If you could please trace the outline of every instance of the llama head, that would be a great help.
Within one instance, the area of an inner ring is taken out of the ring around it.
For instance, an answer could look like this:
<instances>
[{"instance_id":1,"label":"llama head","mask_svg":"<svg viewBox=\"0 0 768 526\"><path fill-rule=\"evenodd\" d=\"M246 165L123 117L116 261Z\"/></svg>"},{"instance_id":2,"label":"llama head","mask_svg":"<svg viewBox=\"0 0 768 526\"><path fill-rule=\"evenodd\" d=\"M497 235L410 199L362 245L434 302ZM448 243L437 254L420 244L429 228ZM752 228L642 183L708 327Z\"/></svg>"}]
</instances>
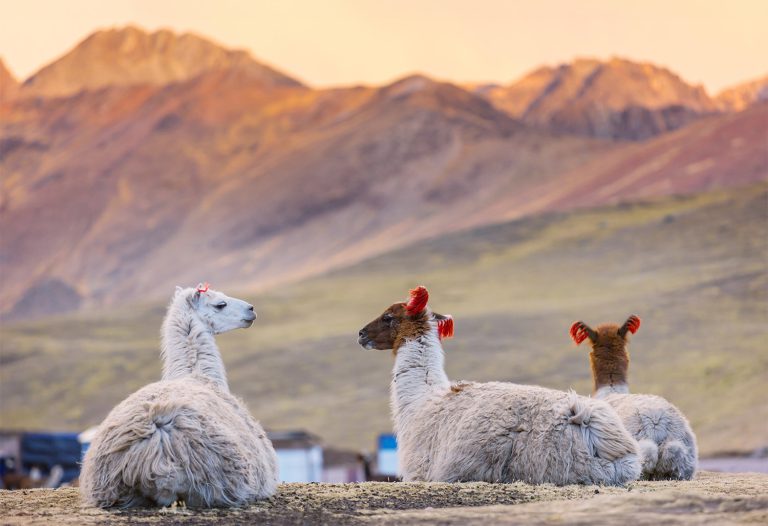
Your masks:
<instances>
[{"instance_id":1,"label":"llama head","mask_svg":"<svg viewBox=\"0 0 768 526\"><path fill-rule=\"evenodd\" d=\"M209 287L208 283L200 284L195 288L182 289L177 287L177 297L183 297L187 305L214 334L218 334L240 328L247 328L251 326L256 317L253 306L247 302L236 298L230 297Z\"/></svg>"},{"instance_id":2,"label":"llama head","mask_svg":"<svg viewBox=\"0 0 768 526\"><path fill-rule=\"evenodd\" d=\"M636 333L642 323L639 317L631 315L623 325L611 324L604 324L599 326L594 330L581 321L574 322L570 329L570 336L578 346L584 339L589 339L592 349L590 356L596 387L607 383L626 382L626 376L629 363L629 354L627 350L628 338L628 333Z\"/></svg>"},{"instance_id":3,"label":"llama head","mask_svg":"<svg viewBox=\"0 0 768 526\"><path fill-rule=\"evenodd\" d=\"M426 287L420 286L410 291L409 301L396 303L387 308L380 316L369 323L359 331L358 343L365 349L388 350L396 350L407 340L416 339L434 330L440 339L453 337L453 318L449 315L442 315L431 311L427 305L429 295Z\"/></svg>"}]
</instances>

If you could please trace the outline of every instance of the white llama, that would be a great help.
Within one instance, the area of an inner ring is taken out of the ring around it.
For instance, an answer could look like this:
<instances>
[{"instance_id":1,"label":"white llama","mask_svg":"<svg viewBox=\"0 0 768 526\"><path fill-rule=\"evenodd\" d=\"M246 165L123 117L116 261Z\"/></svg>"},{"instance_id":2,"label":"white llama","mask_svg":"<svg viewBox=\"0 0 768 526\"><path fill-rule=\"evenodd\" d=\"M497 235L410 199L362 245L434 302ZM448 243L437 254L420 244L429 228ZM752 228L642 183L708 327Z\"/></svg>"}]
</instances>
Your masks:
<instances>
[{"instance_id":1,"label":"white llama","mask_svg":"<svg viewBox=\"0 0 768 526\"><path fill-rule=\"evenodd\" d=\"M626 348L628 343L628 332L634 334L640 327L640 319L633 315L621 326L614 324L599 325L596 331L580 321L573 324L569 332L577 345L589 337L592 347L590 358L594 384L593 397L606 401L616 409L628 431L638 440L643 460L643 478L652 480L675 479L691 480L695 474L698 456L696 438L685 416L673 405L662 397L644 394L629 394L628 379L629 354Z\"/></svg>"},{"instance_id":2,"label":"white llama","mask_svg":"<svg viewBox=\"0 0 768 526\"><path fill-rule=\"evenodd\" d=\"M277 458L271 443L259 423L253 419L241 400L230 394L223 363L213 335L251 326L256 316L252 305L210 289L207 285L196 288L177 289L168 309L162 328L163 377L161 381L147 385L116 406L102 423L84 459L80 480L81 492L86 503L100 507L167 506L181 500L191 507L235 506L274 495L278 483Z\"/></svg>"},{"instance_id":3,"label":"white llama","mask_svg":"<svg viewBox=\"0 0 768 526\"><path fill-rule=\"evenodd\" d=\"M573 394L539 387L497 382L482 383L468 382L450 383L444 371L441 338L452 336L454 323L450 317L434 313L427 307L428 293L424 287L412 290L408 303L396 303L359 332L359 342L365 349L394 350L396 357L391 386L391 400L401 472L405 481L477 481L498 482L521 481L558 484L587 483L618 485L639 478L640 464L637 442L625 431L615 411L606 403Z\"/></svg>"}]
</instances>

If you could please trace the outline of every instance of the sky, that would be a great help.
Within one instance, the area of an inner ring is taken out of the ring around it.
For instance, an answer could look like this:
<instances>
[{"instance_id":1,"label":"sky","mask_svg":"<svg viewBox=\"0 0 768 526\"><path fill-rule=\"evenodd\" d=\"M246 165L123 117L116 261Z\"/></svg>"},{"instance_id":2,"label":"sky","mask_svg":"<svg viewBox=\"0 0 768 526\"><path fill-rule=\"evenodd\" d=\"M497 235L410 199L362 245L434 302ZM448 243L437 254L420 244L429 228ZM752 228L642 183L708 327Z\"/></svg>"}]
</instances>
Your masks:
<instances>
[{"instance_id":1,"label":"sky","mask_svg":"<svg viewBox=\"0 0 768 526\"><path fill-rule=\"evenodd\" d=\"M17 78L24 79L71 48L96 29L133 24L149 30L168 28L181 32L191 31L230 47L248 49L258 59L316 87L353 84L381 84L414 72L457 82L510 82L541 65L553 65L581 57L607 58L617 56L666 66L690 82L704 85L710 93L768 73L768 0L282 0L65 0L0 0L0 55Z\"/></svg>"}]
</instances>

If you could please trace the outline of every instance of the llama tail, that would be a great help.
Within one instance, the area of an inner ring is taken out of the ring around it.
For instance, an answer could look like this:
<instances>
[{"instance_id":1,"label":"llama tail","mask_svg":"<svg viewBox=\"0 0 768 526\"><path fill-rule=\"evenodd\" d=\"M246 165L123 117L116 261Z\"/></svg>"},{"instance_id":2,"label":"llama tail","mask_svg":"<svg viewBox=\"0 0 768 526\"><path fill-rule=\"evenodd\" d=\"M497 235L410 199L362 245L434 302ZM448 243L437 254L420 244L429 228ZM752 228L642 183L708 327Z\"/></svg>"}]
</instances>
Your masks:
<instances>
[{"instance_id":1,"label":"llama tail","mask_svg":"<svg viewBox=\"0 0 768 526\"><path fill-rule=\"evenodd\" d=\"M694 477L696 470L696 455L679 440L666 440L659 448L658 460L653 478L660 479L670 479L689 480Z\"/></svg>"},{"instance_id":2,"label":"llama tail","mask_svg":"<svg viewBox=\"0 0 768 526\"><path fill-rule=\"evenodd\" d=\"M138 476L144 496L153 500L160 506L169 506L178 500L182 499L188 494L190 487L190 480L185 471L178 463L179 452L183 450L183 445L178 442L182 439L180 431L176 429L176 419L178 415L178 408L161 403L155 403L149 409L149 416L152 428L152 434L139 444L135 444L133 453L138 461L135 469L139 470Z\"/></svg>"},{"instance_id":3,"label":"llama tail","mask_svg":"<svg viewBox=\"0 0 768 526\"><path fill-rule=\"evenodd\" d=\"M164 403L147 403L130 415L125 426L103 426L84 458L80 479L82 496L89 504L104 508L116 507L125 508L150 505L168 506L187 495L191 485L187 472L179 462L186 447L181 433L175 428L178 409Z\"/></svg>"},{"instance_id":4,"label":"llama tail","mask_svg":"<svg viewBox=\"0 0 768 526\"><path fill-rule=\"evenodd\" d=\"M603 401L581 397L572 392L568 395L571 413L569 423L580 426L587 447L592 455L596 458L610 463L610 473L606 473L604 482L612 484L622 484L629 481L639 479L641 472L641 458L637 441L629 434L613 408Z\"/></svg>"}]
</instances>

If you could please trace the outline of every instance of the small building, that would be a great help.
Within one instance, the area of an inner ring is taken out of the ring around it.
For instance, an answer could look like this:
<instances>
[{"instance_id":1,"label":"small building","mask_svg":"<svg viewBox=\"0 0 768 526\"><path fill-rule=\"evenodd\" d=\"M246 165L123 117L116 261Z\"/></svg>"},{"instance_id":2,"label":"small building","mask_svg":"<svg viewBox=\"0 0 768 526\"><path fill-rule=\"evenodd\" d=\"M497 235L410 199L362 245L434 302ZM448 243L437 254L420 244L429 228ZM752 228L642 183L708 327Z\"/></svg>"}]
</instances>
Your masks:
<instances>
[{"instance_id":1,"label":"small building","mask_svg":"<svg viewBox=\"0 0 768 526\"><path fill-rule=\"evenodd\" d=\"M395 477L399 476L399 467L397 453L397 440L395 434L382 434L378 437L377 460L377 473L380 475L386 475Z\"/></svg>"},{"instance_id":2,"label":"small building","mask_svg":"<svg viewBox=\"0 0 768 526\"><path fill-rule=\"evenodd\" d=\"M323 482L332 483L345 483L366 481L366 476L363 455L355 451L328 448L323 449Z\"/></svg>"},{"instance_id":3,"label":"small building","mask_svg":"<svg viewBox=\"0 0 768 526\"><path fill-rule=\"evenodd\" d=\"M307 431L268 432L267 434L273 445L277 454L281 482L321 482L323 478L323 451L319 437Z\"/></svg>"}]
</instances>

